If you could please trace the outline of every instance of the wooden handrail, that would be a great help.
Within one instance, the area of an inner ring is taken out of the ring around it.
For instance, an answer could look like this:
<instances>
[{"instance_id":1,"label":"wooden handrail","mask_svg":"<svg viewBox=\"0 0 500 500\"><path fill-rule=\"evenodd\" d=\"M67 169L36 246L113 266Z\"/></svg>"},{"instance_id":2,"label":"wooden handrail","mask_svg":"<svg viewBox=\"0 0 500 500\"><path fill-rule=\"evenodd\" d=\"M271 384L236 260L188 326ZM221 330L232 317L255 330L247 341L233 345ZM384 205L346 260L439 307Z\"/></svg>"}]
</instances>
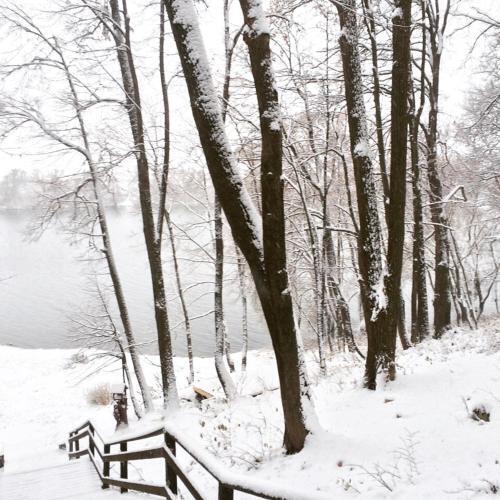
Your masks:
<instances>
[{"instance_id":1,"label":"wooden handrail","mask_svg":"<svg viewBox=\"0 0 500 500\"><path fill-rule=\"evenodd\" d=\"M117 439L105 441L96 430L92 422L88 421L69 433L69 459L77 459L88 454L102 483L102 487L117 486L124 492L131 490L152 494L171 500L177 498L178 488L177 479L181 482L195 500L203 500L207 499L192 482L180 464L176 456L177 444L218 482L218 500L233 500L235 491L249 494L259 498L274 500L285 500L291 496L312 500L327 499L320 494L308 495L302 495L294 490L284 495L278 495L270 493L277 488L268 482L263 488L263 483L250 480L242 475L224 473L222 467L209 460L207 452L199 453L190 442L175 435L171 429L167 430L163 426L140 435L122 436ZM128 461L157 459L162 458L165 464L165 484L161 485L144 482L136 482L128 480ZM165 445L131 451L127 451L128 443L150 438L164 434ZM110 478L110 464L114 462L120 462L120 478ZM88 437L88 448L80 450L79 444L80 440ZM121 451L112 453L110 448L115 445L119 445ZM96 436L100 440L103 447L103 452L95 441ZM102 462L102 471L96 461L96 453Z\"/></svg>"}]
</instances>

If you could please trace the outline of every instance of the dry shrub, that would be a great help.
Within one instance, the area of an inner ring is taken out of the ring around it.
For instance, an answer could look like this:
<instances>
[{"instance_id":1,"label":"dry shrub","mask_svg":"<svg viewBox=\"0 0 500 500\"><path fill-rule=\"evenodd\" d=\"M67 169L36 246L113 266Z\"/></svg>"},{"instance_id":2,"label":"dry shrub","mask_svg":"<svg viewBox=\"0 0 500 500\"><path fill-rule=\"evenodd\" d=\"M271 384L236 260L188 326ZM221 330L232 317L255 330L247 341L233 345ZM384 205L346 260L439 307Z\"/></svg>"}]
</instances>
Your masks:
<instances>
[{"instance_id":1,"label":"dry shrub","mask_svg":"<svg viewBox=\"0 0 500 500\"><path fill-rule=\"evenodd\" d=\"M112 395L110 390L110 386L107 384L101 384L91 389L87 393L87 403L94 405L101 405L105 406L109 405L112 401Z\"/></svg>"}]
</instances>

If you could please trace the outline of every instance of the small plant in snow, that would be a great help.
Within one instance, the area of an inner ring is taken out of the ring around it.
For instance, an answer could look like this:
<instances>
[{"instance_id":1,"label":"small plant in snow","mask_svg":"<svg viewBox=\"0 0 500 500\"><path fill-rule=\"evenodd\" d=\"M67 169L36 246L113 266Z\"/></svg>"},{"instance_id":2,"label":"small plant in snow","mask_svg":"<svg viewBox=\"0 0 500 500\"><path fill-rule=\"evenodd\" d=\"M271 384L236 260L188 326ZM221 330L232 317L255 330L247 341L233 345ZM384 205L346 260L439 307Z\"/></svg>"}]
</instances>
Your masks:
<instances>
[{"instance_id":1,"label":"small plant in snow","mask_svg":"<svg viewBox=\"0 0 500 500\"><path fill-rule=\"evenodd\" d=\"M88 391L86 396L88 404L96 405L100 405L104 406L109 405L112 401L112 395L108 384L102 384L93 388Z\"/></svg>"},{"instance_id":2,"label":"small plant in snow","mask_svg":"<svg viewBox=\"0 0 500 500\"><path fill-rule=\"evenodd\" d=\"M86 364L90 361L88 357L83 351L79 351L73 354L72 354L67 363L65 367L69 369L69 368L73 368L75 365L82 364Z\"/></svg>"},{"instance_id":3,"label":"small plant in snow","mask_svg":"<svg viewBox=\"0 0 500 500\"><path fill-rule=\"evenodd\" d=\"M399 481L407 482L414 484L417 476L419 475L418 464L416 457L416 447L418 443L415 439L417 432L406 431L406 435L401 440L403 444L392 453L396 461L391 466L383 466L377 463L370 469L362 465L351 464L350 467L359 469L363 475L367 476L379 485L392 493Z\"/></svg>"},{"instance_id":4,"label":"small plant in snow","mask_svg":"<svg viewBox=\"0 0 500 500\"><path fill-rule=\"evenodd\" d=\"M249 469L257 468L260 464L268 460L276 449L281 449L280 442L282 430L269 421L269 417L262 409L258 418L248 419L248 413L237 406L234 407L223 402L215 400L211 400L202 407L203 415L199 422L200 426L200 438L206 442L208 450L231 466L239 465Z\"/></svg>"},{"instance_id":5,"label":"small plant in snow","mask_svg":"<svg viewBox=\"0 0 500 500\"><path fill-rule=\"evenodd\" d=\"M476 400L469 398L462 398L465 407L468 415L471 419L480 423L489 422L491 414L490 403L480 400Z\"/></svg>"},{"instance_id":6,"label":"small plant in snow","mask_svg":"<svg viewBox=\"0 0 500 500\"><path fill-rule=\"evenodd\" d=\"M498 480L492 481L485 479L481 479L472 484L466 483L465 487L460 490L447 492L453 494L457 494L465 492L472 492L475 494L487 495L500 495L500 483Z\"/></svg>"}]
</instances>

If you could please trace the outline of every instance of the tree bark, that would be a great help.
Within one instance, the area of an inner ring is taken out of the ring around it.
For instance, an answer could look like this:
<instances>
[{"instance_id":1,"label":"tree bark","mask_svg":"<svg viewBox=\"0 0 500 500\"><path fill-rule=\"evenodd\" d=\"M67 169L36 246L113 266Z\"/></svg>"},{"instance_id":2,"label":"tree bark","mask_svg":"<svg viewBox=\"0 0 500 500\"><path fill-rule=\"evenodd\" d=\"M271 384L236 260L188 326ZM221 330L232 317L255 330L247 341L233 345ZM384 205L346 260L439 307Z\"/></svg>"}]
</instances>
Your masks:
<instances>
[{"instance_id":1,"label":"tree bark","mask_svg":"<svg viewBox=\"0 0 500 500\"><path fill-rule=\"evenodd\" d=\"M407 347L404 328L397 325L404 321L404 306L401 290L401 283L405 230L407 148L408 126L408 106L410 59L411 7L411 0L396 0L394 13L392 17L393 51L391 105L391 150L390 173L390 194L387 220L388 224L388 246L387 257L388 273L386 279L388 302L387 327L384 345L384 353L387 357L387 366L389 379L395 379L395 358L397 331L399 329L403 347Z\"/></svg>"},{"instance_id":2,"label":"tree bark","mask_svg":"<svg viewBox=\"0 0 500 500\"><path fill-rule=\"evenodd\" d=\"M387 298L385 290L381 256L382 252L380 241L381 228L377 205L377 200L373 168L368 147L368 137L365 106L364 102L361 64L358 47L359 39L355 0L346 0L342 4L336 3L342 32L339 38L343 68L351 152L353 162L359 219L358 257L361 281L361 294L368 341L368 346L365 369L365 386L370 389L376 389L376 378L379 367L386 362L388 356L383 352L386 317L386 304Z\"/></svg>"},{"instance_id":3,"label":"tree bark","mask_svg":"<svg viewBox=\"0 0 500 500\"><path fill-rule=\"evenodd\" d=\"M422 1L421 7L422 17L422 36L419 91L420 98L418 110L416 108L416 102L411 69L409 76L410 82L409 99L410 113L409 132L411 167L411 174L413 202L413 220L414 224L413 233L412 260L412 288L411 311L411 340L414 344L422 341L429 333L429 322L425 248L425 238L423 220L423 201L421 182L421 171L419 141L419 131L421 119L425 103L425 71L427 46L425 32L425 7Z\"/></svg>"},{"instance_id":4,"label":"tree bark","mask_svg":"<svg viewBox=\"0 0 500 500\"><path fill-rule=\"evenodd\" d=\"M427 4L427 15L429 22L428 28L430 47L430 61L431 75L429 83L429 107L428 130L426 134L427 146L427 168L430 191L430 205L431 219L434 225L435 255L434 314L434 337L439 338L451 325L451 291L449 257L448 222L445 215L443 201L443 191L437 163L438 114L441 57L442 53L442 40L449 10L449 1L445 14L443 27L440 26L439 11L439 2L436 2L436 9L431 9Z\"/></svg>"}]
</instances>

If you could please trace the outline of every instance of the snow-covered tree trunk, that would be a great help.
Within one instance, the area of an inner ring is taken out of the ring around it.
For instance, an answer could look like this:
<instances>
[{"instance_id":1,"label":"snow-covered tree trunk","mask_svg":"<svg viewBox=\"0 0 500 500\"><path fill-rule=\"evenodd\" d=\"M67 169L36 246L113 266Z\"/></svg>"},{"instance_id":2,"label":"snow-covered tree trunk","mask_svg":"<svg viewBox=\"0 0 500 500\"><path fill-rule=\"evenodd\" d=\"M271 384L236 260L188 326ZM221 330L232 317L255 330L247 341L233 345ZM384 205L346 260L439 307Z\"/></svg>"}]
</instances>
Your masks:
<instances>
[{"instance_id":1,"label":"snow-covered tree trunk","mask_svg":"<svg viewBox=\"0 0 500 500\"><path fill-rule=\"evenodd\" d=\"M228 399L233 399L236 395L236 388L229 372L224 362L224 354L227 353L228 364L231 368L229 349L226 349L226 329L224 319L223 292L224 276L224 250L223 227L222 208L216 193L214 195L214 226L215 250L214 303L215 343L215 349L214 358L216 370L219 380ZM223 122L225 122L229 97L231 73L232 51L229 28L229 1L225 0L223 8L224 24L225 62L225 69L221 109Z\"/></svg>"},{"instance_id":2,"label":"snow-covered tree trunk","mask_svg":"<svg viewBox=\"0 0 500 500\"><path fill-rule=\"evenodd\" d=\"M239 288L242 308L242 341L241 364L241 368L242 372L245 372L247 367L248 339L248 307L247 303L248 299L247 284L246 270L243 256L237 247L236 247Z\"/></svg>"},{"instance_id":3,"label":"snow-covered tree trunk","mask_svg":"<svg viewBox=\"0 0 500 500\"><path fill-rule=\"evenodd\" d=\"M236 395L236 388L224 361L225 345L225 330L223 308L223 285L224 249L223 234L222 211L220 204L215 194L214 218L215 232L215 275L214 298L215 338L215 349L214 358L216 370L219 380L228 399L233 399Z\"/></svg>"},{"instance_id":4,"label":"snow-covered tree trunk","mask_svg":"<svg viewBox=\"0 0 500 500\"><path fill-rule=\"evenodd\" d=\"M359 219L358 258L362 283L361 292L368 342L365 373L365 383L368 388L375 389L378 369L386 357L382 350L385 333L387 298L385 288L380 237L381 231L373 169L368 142L367 121L363 92L362 72L358 45L359 40L355 0L348 0L336 4L342 31L339 40L341 50L349 128L351 152L353 163Z\"/></svg>"},{"instance_id":5,"label":"snow-covered tree trunk","mask_svg":"<svg viewBox=\"0 0 500 500\"><path fill-rule=\"evenodd\" d=\"M434 310L434 336L438 338L450 327L451 319L451 292L449 254L448 221L445 214L443 200L443 190L438 167L437 149L438 137L438 113L441 59L442 55L444 31L446 27L450 6L448 1L442 25L440 19L439 2L436 0L434 8L427 4L427 10L430 58L429 63L432 72L429 78L429 108L428 129L426 133L427 151L427 170L430 192L430 205L431 219L434 225L435 255Z\"/></svg>"},{"instance_id":6,"label":"snow-covered tree trunk","mask_svg":"<svg viewBox=\"0 0 500 500\"><path fill-rule=\"evenodd\" d=\"M424 23L425 19L425 9L422 4L422 34L420 68L419 85L419 105L417 110L415 92L413 86L412 73L410 69L409 112L410 116L409 125L409 134L411 161L411 176L413 200L413 221L412 276L411 321L411 340L415 345L429 335L429 320L427 286L425 250L425 238L423 220L423 199L421 181L421 170L419 140L419 133L421 118L425 103L425 90L426 40Z\"/></svg>"},{"instance_id":7,"label":"snow-covered tree trunk","mask_svg":"<svg viewBox=\"0 0 500 500\"><path fill-rule=\"evenodd\" d=\"M159 49L159 67L164 113L164 145L163 166L159 183L159 189L160 193L159 197L157 227L157 232L160 249L162 244L163 226L166 222L171 249L176 285L184 321L189 369L189 383L194 383L194 365L192 343L192 336L191 323L183 290L180 269L178 261L175 237L173 226L169 211L166 206L170 166L170 140L171 136L170 131L170 110L168 86L165 68L165 8L163 2L160 2L160 26Z\"/></svg>"},{"instance_id":8,"label":"snow-covered tree trunk","mask_svg":"<svg viewBox=\"0 0 500 500\"><path fill-rule=\"evenodd\" d=\"M289 453L301 451L307 434L310 401L306 379L300 376L305 369L299 357L298 337L288 285L284 239L283 195L281 173L281 131L278 107L271 114L260 111L264 135L269 134L263 142L261 183L262 181L264 218L262 234L260 228L261 221L252 204L237 173L231 150L226 139L222 118L192 0L164 0L189 91L193 114L215 190L232 231L233 237L246 259L253 277L274 347L280 381L285 423L284 445ZM253 5L242 2L247 27L247 43L265 57L256 64L255 57L251 67L254 72L270 72L269 32L260 30L254 24L257 19L248 15ZM275 87L260 89L261 83L266 87L269 83L268 78L262 83L255 76L257 94L263 98L263 90L267 92L266 99L271 96L271 102L277 105L277 95ZM265 19L260 15L257 21L265 25ZM266 139L273 139L269 144Z\"/></svg>"},{"instance_id":9,"label":"snow-covered tree trunk","mask_svg":"<svg viewBox=\"0 0 500 500\"><path fill-rule=\"evenodd\" d=\"M363 20L367 29L370 41L370 48L372 63L373 91L373 96L375 112L375 118L377 141L378 154L384 195L384 211L389 202L389 178L387 170L383 120L382 115L380 74L379 71L379 59L375 16L371 0L362 0L363 12Z\"/></svg>"},{"instance_id":10,"label":"snow-covered tree trunk","mask_svg":"<svg viewBox=\"0 0 500 500\"><path fill-rule=\"evenodd\" d=\"M130 23L125 0L121 1L121 10L118 0L110 0L112 23L110 30L115 41L117 56L120 68L123 87L133 140L137 164L139 192L143 229L151 275L160 360L164 402L165 408L175 408L178 404L178 396L173 361L173 354L166 299L161 258L161 244L156 229L152 206L149 173L149 166L146 152L143 120L139 87L131 46L130 31Z\"/></svg>"}]
</instances>

